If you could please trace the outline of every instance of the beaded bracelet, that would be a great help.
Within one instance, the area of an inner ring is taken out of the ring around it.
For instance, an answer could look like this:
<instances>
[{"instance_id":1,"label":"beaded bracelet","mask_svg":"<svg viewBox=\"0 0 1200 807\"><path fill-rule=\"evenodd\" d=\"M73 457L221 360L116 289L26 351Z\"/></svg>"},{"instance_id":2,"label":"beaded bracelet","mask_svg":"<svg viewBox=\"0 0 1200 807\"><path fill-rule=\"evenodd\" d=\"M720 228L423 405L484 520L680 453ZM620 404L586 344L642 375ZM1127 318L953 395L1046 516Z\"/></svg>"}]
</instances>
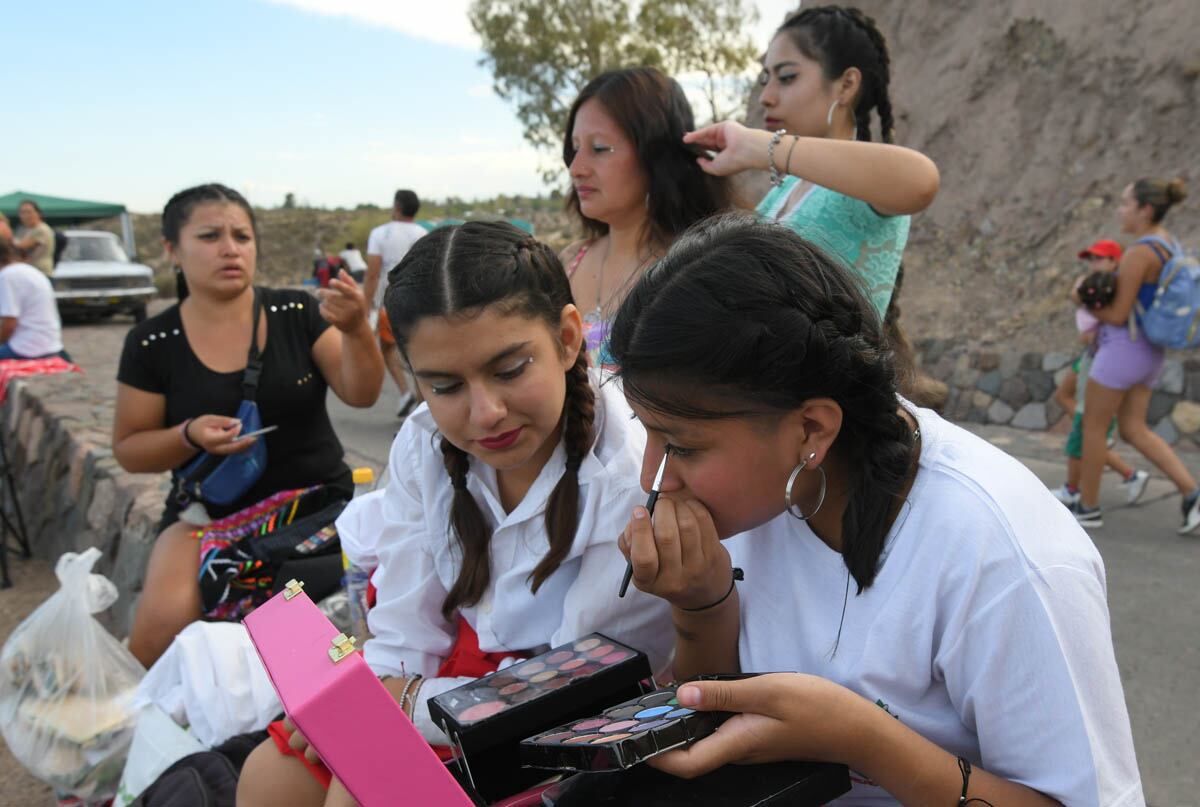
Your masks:
<instances>
[{"instance_id":1,"label":"beaded bracelet","mask_svg":"<svg viewBox=\"0 0 1200 807\"><path fill-rule=\"evenodd\" d=\"M412 701L411 706L415 708L415 697L419 684L423 676L419 674L415 674L406 678L405 684L398 697L397 702L403 712L411 719L413 710L410 706L410 699ZM415 684L417 689L413 689Z\"/></svg>"},{"instance_id":2,"label":"beaded bracelet","mask_svg":"<svg viewBox=\"0 0 1200 807\"><path fill-rule=\"evenodd\" d=\"M775 164L774 153L776 147L786 133L786 130L781 128L773 133L771 140L769 142L767 152L769 167L770 181L773 186L778 187L783 184L783 177Z\"/></svg>"}]
</instances>

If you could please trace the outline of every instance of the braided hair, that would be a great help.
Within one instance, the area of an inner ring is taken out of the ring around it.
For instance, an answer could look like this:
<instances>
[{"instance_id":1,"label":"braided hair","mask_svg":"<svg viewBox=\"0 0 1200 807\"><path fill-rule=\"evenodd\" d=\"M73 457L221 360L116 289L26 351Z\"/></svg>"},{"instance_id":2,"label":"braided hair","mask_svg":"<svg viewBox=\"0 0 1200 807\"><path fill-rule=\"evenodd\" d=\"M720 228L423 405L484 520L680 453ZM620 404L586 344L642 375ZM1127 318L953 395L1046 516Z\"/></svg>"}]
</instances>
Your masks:
<instances>
[{"instance_id":1,"label":"braided hair","mask_svg":"<svg viewBox=\"0 0 1200 807\"><path fill-rule=\"evenodd\" d=\"M574 303L565 271L552 249L512 225L501 222L470 222L460 225L440 228L419 240L389 274L384 306L400 349L407 357L406 346L415 326L425 317L472 314L495 304L505 313L541 320L557 332L563 307ZM582 348L573 366L567 371L562 433L567 465L549 498L544 516L549 548L529 576L530 590L535 592L556 571L574 543L579 518L579 469L594 439L595 394L588 375L586 350ZM467 485L471 456L442 436L440 447L453 494L449 526L461 551L462 564L456 580L442 603L442 614L448 619L462 606L476 605L490 584L490 528Z\"/></svg>"},{"instance_id":2,"label":"braided hair","mask_svg":"<svg viewBox=\"0 0 1200 807\"><path fill-rule=\"evenodd\" d=\"M224 185L217 183L206 183L180 191L170 198L162 213L161 228L162 238L173 246L178 246L181 230L187 223L196 207L206 203L224 203L235 204L242 208L249 218L257 246L259 240L256 220L253 208L242 194ZM176 272L177 299L181 302L188 296L188 288L183 273L177 267Z\"/></svg>"},{"instance_id":3,"label":"braided hair","mask_svg":"<svg viewBox=\"0 0 1200 807\"><path fill-rule=\"evenodd\" d=\"M891 518L916 457L911 429L898 411L897 384L891 353L878 319L854 278L836 261L786 227L737 215L714 218L689 230L637 284L621 306L612 327L610 347L629 400L659 414L689 419L718 419L793 411L812 398L832 398L842 410L843 422L831 449L849 470L848 504L843 517L843 559L861 592L873 583Z\"/></svg>"},{"instance_id":4,"label":"braided hair","mask_svg":"<svg viewBox=\"0 0 1200 807\"><path fill-rule=\"evenodd\" d=\"M879 117L882 143L894 143L894 117L889 93L890 75L890 59L885 39L873 19L856 7L826 5L803 8L788 17L776 33L788 33L797 48L807 57L821 64L826 80L836 80L849 68L857 68L864 78L853 110L859 141L871 141L870 112L874 109Z\"/></svg>"}]
</instances>

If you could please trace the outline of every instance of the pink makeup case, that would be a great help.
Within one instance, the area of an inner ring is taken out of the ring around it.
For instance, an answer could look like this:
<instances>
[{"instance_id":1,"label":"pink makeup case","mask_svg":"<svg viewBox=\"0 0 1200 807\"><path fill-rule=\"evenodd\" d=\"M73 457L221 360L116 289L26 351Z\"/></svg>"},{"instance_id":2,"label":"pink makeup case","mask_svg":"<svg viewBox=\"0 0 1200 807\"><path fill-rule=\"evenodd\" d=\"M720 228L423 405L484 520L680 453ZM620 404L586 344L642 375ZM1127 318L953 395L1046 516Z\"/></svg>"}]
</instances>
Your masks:
<instances>
[{"instance_id":1,"label":"pink makeup case","mask_svg":"<svg viewBox=\"0 0 1200 807\"><path fill-rule=\"evenodd\" d=\"M473 807L471 801L347 638L338 631L293 580L283 590L244 618L244 623L286 712L333 773L363 807L403 803L438 805L442 807Z\"/></svg>"}]
</instances>

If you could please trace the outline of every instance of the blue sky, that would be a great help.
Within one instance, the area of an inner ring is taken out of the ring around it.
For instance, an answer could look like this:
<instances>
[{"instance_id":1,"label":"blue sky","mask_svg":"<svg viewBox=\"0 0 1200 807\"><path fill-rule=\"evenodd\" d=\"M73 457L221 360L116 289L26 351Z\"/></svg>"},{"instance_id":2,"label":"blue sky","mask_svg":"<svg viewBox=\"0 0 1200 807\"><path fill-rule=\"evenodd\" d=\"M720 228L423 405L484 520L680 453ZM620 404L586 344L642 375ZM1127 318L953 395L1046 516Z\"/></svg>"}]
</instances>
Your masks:
<instances>
[{"instance_id":1,"label":"blue sky","mask_svg":"<svg viewBox=\"0 0 1200 807\"><path fill-rule=\"evenodd\" d=\"M429 197L455 195L467 198L546 191L537 170L550 159L525 145L513 110L491 92L491 74L477 64L482 53L466 19L467 0L117 0L111 3L46 1L9 5L4 15L10 70L30 71L9 83L10 97L32 105L28 117L11 117L0 138L0 194L16 189L122 203L139 212L158 211L174 191L199 182L217 180L241 189L256 205L275 206L290 190L301 202L330 206L388 202L395 187L408 186ZM764 21L753 30L764 46L771 25L795 0L758 0Z\"/></svg>"}]
</instances>

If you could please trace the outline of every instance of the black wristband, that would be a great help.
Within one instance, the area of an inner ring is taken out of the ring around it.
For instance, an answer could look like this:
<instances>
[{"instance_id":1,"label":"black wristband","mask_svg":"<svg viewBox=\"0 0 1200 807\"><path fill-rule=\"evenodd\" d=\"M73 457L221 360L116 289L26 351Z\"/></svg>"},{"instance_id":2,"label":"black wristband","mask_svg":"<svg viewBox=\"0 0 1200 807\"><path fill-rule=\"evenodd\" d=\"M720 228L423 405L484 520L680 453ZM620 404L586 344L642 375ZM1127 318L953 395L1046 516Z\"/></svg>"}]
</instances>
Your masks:
<instances>
[{"instance_id":1,"label":"black wristband","mask_svg":"<svg viewBox=\"0 0 1200 807\"><path fill-rule=\"evenodd\" d=\"M687 608L679 607L679 610L687 612L698 612L711 609L724 602L732 594L736 582L744 580L744 573L741 568L735 567L732 570L732 579L728 590L721 598L710 604L701 607L691 608Z\"/></svg>"},{"instance_id":2,"label":"black wristband","mask_svg":"<svg viewBox=\"0 0 1200 807\"><path fill-rule=\"evenodd\" d=\"M181 435L186 443L192 448L198 451L203 451L203 448L191 438L188 432L188 428L195 418L189 418L184 423L181 430Z\"/></svg>"}]
</instances>

